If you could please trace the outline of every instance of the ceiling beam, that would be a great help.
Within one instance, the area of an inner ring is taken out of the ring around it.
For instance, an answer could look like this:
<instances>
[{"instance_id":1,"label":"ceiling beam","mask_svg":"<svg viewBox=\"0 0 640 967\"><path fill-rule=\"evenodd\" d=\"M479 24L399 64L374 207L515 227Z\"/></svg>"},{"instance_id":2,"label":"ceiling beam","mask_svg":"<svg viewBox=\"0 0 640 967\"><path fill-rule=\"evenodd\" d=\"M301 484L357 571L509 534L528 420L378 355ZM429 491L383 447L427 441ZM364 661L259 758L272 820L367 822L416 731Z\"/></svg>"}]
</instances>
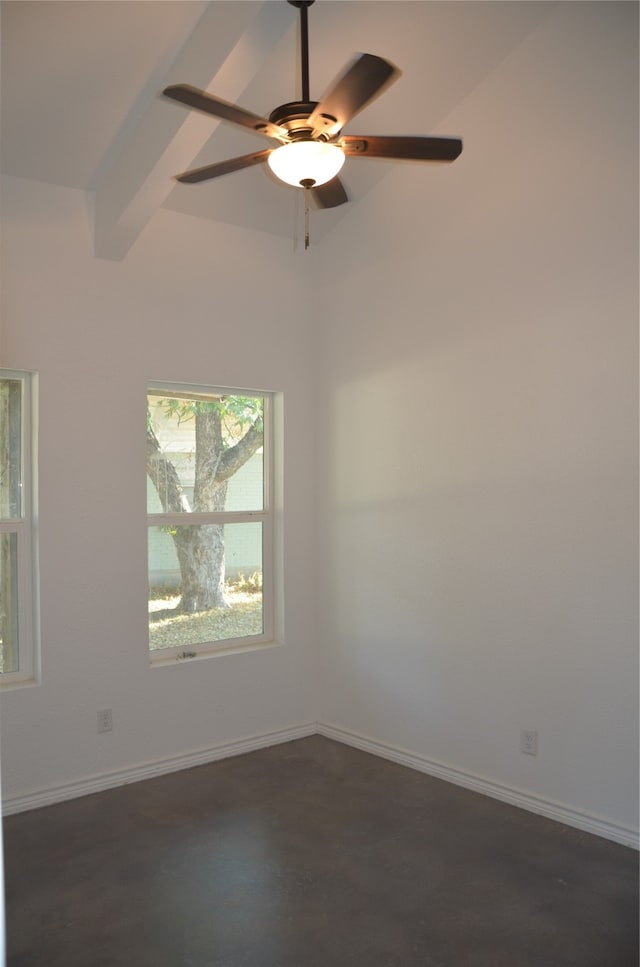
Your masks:
<instances>
[{"instance_id":1,"label":"ceiling beam","mask_svg":"<svg viewBox=\"0 0 640 967\"><path fill-rule=\"evenodd\" d=\"M174 186L173 174L188 168L212 135L219 121L173 103L154 91L139 118L122 132L119 152L95 189L93 209L94 221L94 252L97 257L115 260L123 259L157 209L161 207ZM174 63L161 86L187 81L229 101L238 102L274 46L295 22L296 11L288 4L263 0L258 3L210 3Z\"/></svg>"}]
</instances>

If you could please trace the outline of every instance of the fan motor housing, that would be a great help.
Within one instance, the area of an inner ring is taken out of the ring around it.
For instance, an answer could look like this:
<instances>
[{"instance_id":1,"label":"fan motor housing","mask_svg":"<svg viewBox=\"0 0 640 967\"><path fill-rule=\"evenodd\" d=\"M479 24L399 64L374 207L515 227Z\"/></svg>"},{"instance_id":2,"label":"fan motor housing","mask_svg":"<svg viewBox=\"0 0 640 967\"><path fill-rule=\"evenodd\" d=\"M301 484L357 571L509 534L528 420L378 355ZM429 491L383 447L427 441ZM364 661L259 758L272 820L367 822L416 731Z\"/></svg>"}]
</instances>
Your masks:
<instances>
[{"instance_id":1,"label":"fan motor housing","mask_svg":"<svg viewBox=\"0 0 640 967\"><path fill-rule=\"evenodd\" d=\"M286 129L289 133L291 140L307 139L313 136L313 129L308 126L308 119L316 107L318 102L308 101L294 101L276 107L269 116L269 121ZM316 140L329 140L321 134Z\"/></svg>"}]
</instances>

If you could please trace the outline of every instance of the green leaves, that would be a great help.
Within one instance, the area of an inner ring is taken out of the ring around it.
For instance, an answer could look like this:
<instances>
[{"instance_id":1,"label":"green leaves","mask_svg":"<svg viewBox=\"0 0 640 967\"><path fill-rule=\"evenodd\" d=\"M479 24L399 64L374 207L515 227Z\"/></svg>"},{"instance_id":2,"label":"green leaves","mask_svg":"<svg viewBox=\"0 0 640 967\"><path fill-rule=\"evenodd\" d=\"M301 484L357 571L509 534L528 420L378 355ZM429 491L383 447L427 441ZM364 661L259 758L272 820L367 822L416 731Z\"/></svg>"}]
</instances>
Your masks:
<instances>
[{"instance_id":1,"label":"green leaves","mask_svg":"<svg viewBox=\"0 0 640 967\"><path fill-rule=\"evenodd\" d=\"M263 414L263 398L232 395L209 399L189 399L161 398L159 402L167 416L176 418L179 423L194 419L199 412L208 412L220 414L224 442L226 446L231 446L239 440L250 426L255 426L257 430L262 428Z\"/></svg>"}]
</instances>

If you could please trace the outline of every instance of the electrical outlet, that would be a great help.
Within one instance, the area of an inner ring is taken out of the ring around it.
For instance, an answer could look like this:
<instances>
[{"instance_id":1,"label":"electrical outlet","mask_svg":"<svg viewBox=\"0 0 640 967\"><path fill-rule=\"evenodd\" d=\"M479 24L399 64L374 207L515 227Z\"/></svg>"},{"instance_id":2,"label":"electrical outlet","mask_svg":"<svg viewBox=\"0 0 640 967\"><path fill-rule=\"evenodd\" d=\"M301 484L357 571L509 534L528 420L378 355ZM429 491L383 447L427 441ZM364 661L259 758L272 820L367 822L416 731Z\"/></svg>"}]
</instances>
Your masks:
<instances>
[{"instance_id":1,"label":"electrical outlet","mask_svg":"<svg viewBox=\"0 0 640 967\"><path fill-rule=\"evenodd\" d=\"M97 715L97 729L98 733L111 732L113 727L112 718L112 709L106 709L98 710Z\"/></svg>"},{"instance_id":2,"label":"electrical outlet","mask_svg":"<svg viewBox=\"0 0 640 967\"><path fill-rule=\"evenodd\" d=\"M533 730L521 729L520 734L520 748L521 752L531 755L537 755L538 747L538 734L537 730Z\"/></svg>"}]
</instances>

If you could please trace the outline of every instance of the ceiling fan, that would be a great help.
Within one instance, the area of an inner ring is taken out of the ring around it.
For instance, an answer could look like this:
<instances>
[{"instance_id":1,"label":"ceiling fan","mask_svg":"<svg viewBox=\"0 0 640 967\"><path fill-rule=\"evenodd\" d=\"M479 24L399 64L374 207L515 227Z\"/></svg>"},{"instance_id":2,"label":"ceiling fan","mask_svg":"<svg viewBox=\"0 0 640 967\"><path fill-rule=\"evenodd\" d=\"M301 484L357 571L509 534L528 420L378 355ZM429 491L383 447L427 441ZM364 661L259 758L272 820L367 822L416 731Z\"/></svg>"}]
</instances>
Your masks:
<instances>
[{"instance_id":1,"label":"ceiling fan","mask_svg":"<svg viewBox=\"0 0 640 967\"><path fill-rule=\"evenodd\" d=\"M358 56L337 81L321 102L311 101L309 93L308 21L307 11L315 0L288 0L300 13L301 100L278 105L266 119L187 84L172 85L163 90L165 96L225 121L230 122L280 143L276 146L177 174L176 180L182 183L198 183L265 162L282 182L309 190L318 208L331 208L344 204L349 199L338 175L346 157L356 157L437 162L453 162L462 152L462 142L459 138L343 135L342 128L401 74L393 64L380 57L365 53Z\"/></svg>"}]
</instances>

